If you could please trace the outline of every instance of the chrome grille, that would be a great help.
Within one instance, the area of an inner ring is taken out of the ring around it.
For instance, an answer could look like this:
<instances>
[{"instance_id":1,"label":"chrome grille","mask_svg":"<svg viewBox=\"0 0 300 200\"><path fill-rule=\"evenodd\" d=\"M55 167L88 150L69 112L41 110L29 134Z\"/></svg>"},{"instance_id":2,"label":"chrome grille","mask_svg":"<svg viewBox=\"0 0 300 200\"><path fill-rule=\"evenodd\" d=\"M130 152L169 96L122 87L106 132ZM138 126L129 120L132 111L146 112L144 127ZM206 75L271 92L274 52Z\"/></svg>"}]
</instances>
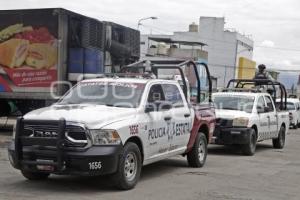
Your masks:
<instances>
[{"instance_id":1,"label":"chrome grille","mask_svg":"<svg viewBox=\"0 0 300 200\"><path fill-rule=\"evenodd\" d=\"M84 127L76 125L68 125L67 123L65 133L66 142L65 146L68 147L84 147L87 145L88 141L86 129ZM57 138L59 130L58 131L58 126L52 125L42 124L44 125L31 125L33 124L28 125L24 124L24 129L22 133L22 136L29 137L50 138Z\"/></svg>"}]
</instances>

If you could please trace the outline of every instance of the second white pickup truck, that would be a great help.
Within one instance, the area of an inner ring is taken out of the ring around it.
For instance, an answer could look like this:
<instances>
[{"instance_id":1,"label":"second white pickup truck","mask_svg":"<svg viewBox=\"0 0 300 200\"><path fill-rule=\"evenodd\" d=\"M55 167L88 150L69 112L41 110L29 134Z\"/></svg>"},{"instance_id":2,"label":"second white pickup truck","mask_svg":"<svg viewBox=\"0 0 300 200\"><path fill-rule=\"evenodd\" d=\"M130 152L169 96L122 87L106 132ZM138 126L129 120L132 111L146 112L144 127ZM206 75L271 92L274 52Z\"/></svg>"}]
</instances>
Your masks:
<instances>
[{"instance_id":1,"label":"second white pickup truck","mask_svg":"<svg viewBox=\"0 0 300 200\"><path fill-rule=\"evenodd\" d=\"M216 108L216 115L217 121L213 139L215 144L233 145L240 145L243 154L248 155L254 155L256 148L256 143L260 141L272 139L274 148L283 148L285 144L285 139L289 126L289 115L287 111L276 108L272 96L268 93L246 90L239 90L233 91L228 90L228 91L213 94L213 98Z\"/></svg>"}]
</instances>

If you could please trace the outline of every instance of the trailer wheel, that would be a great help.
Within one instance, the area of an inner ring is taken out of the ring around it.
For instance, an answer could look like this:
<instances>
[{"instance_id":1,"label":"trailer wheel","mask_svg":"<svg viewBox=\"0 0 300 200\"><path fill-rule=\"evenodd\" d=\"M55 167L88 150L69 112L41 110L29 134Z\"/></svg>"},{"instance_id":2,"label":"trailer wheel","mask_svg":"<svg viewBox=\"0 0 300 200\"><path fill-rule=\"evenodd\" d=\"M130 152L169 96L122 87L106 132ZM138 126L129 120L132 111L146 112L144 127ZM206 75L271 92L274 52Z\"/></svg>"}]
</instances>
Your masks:
<instances>
[{"instance_id":1,"label":"trailer wheel","mask_svg":"<svg viewBox=\"0 0 300 200\"><path fill-rule=\"evenodd\" d=\"M138 146L134 143L130 142L128 142L124 147L123 153L119 160L119 164L117 173L113 175L112 179L113 179L115 185L118 189L127 190L134 188L138 181L139 180L141 171L142 165L141 153Z\"/></svg>"},{"instance_id":2,"label":"trailer wheel","mask_svg":"<svg viewBox=\"0 0 300 200\"><path fill-rule=\"evenodd\" d=\"M283 126L281 126L278 136L278 138L272 140L273 144L273 147L277 149L282 149L284 147L285 143L285 127Z\"/></svg>"},{"instance_id":3,"label":"trailer wheel","mask_svg":"<svg viewBox=\"0 0 300 200\"><path fill-rule=\"evenodd\" d=\"M187 153L187 160L190 167L199 168L199 167L203 167L206 161L208 149L207 151L207 140L205 134L201 132L199 132L197 136L193 147L191 151Z\"/></svg>"},{"instance_id":4,"label":"trailer wheel","mask_svg":"<svg viewBox=\"0 0 300 200\"><path fill-rule=\"evenodd\" d=\"M242 152L244 155L251 156L255 154L257 141L256 131L253 129L251 129L249 136L249 142L248 144L244 144L241 146L242 150Z\"/></svg>"},{"instance_id":5,"label":"trailer wheel","mask_svg":"<svg viewBox=\"0 0 300 200\"><path fill-rule=\"evenodd\" d=\"M48 178L50 174L48 173L32 172L24 170L21 170L22 175L29 180L44 180Z\"/></svg>"}]
</instances>

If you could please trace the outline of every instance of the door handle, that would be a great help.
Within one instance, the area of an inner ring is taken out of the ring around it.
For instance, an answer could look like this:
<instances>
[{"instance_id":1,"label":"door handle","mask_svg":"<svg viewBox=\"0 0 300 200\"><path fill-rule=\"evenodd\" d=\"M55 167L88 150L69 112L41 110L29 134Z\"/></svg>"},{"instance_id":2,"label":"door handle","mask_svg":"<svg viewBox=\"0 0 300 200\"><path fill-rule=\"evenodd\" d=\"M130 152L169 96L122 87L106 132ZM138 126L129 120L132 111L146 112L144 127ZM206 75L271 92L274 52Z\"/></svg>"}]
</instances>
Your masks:
<instances>
[{"instance_id":1,"label":"door handle","mask_svg":"<svg viewBox=\"0 0 300 200\"><path fill-rule=\"evenodd\" d=\"M185 119L186 118L190 117L190 115L191 114L187 113L185 114L184 115Z\"/></svg>"},{"instance_id":2,"label":"door handle","mask_svg":"<svg viewBox=\"0 0 300 200\"><path fill-rule=\"evenodd\" d=\"M173 118L170 116L165 116L164 119L165 121L169 121Z\"/></svg>"}]
</instances>

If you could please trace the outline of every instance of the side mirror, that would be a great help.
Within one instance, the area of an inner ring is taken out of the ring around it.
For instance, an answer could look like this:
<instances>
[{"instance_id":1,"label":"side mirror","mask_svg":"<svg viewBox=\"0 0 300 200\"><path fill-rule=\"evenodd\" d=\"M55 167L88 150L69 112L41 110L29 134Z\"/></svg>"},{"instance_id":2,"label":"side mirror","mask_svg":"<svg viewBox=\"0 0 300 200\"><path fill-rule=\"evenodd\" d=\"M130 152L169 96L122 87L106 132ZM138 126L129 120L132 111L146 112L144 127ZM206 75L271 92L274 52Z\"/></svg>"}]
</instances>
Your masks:
<instances>
[{"instance_id":1,"label":"side mirror","mask_svg":"<svg viewBox=\"0 0 300 200\"><path fill-rule=\"evenodd\" d=\"M257 106L256 110L257 108L257 111L258 114L264 113L264 111L263 107L259 106Z\"/></svg>"},{"instance_id":2,"label":"side mirror","mask_svg":"<svg viewBox=\"0 0 300 200\"><path fill-rule=\"evenodd\" d=\"M155 105L153 104L147 104L145 108L145 113L148 113L156 111L155 110Z\"/></svg>"}]
</instances>

